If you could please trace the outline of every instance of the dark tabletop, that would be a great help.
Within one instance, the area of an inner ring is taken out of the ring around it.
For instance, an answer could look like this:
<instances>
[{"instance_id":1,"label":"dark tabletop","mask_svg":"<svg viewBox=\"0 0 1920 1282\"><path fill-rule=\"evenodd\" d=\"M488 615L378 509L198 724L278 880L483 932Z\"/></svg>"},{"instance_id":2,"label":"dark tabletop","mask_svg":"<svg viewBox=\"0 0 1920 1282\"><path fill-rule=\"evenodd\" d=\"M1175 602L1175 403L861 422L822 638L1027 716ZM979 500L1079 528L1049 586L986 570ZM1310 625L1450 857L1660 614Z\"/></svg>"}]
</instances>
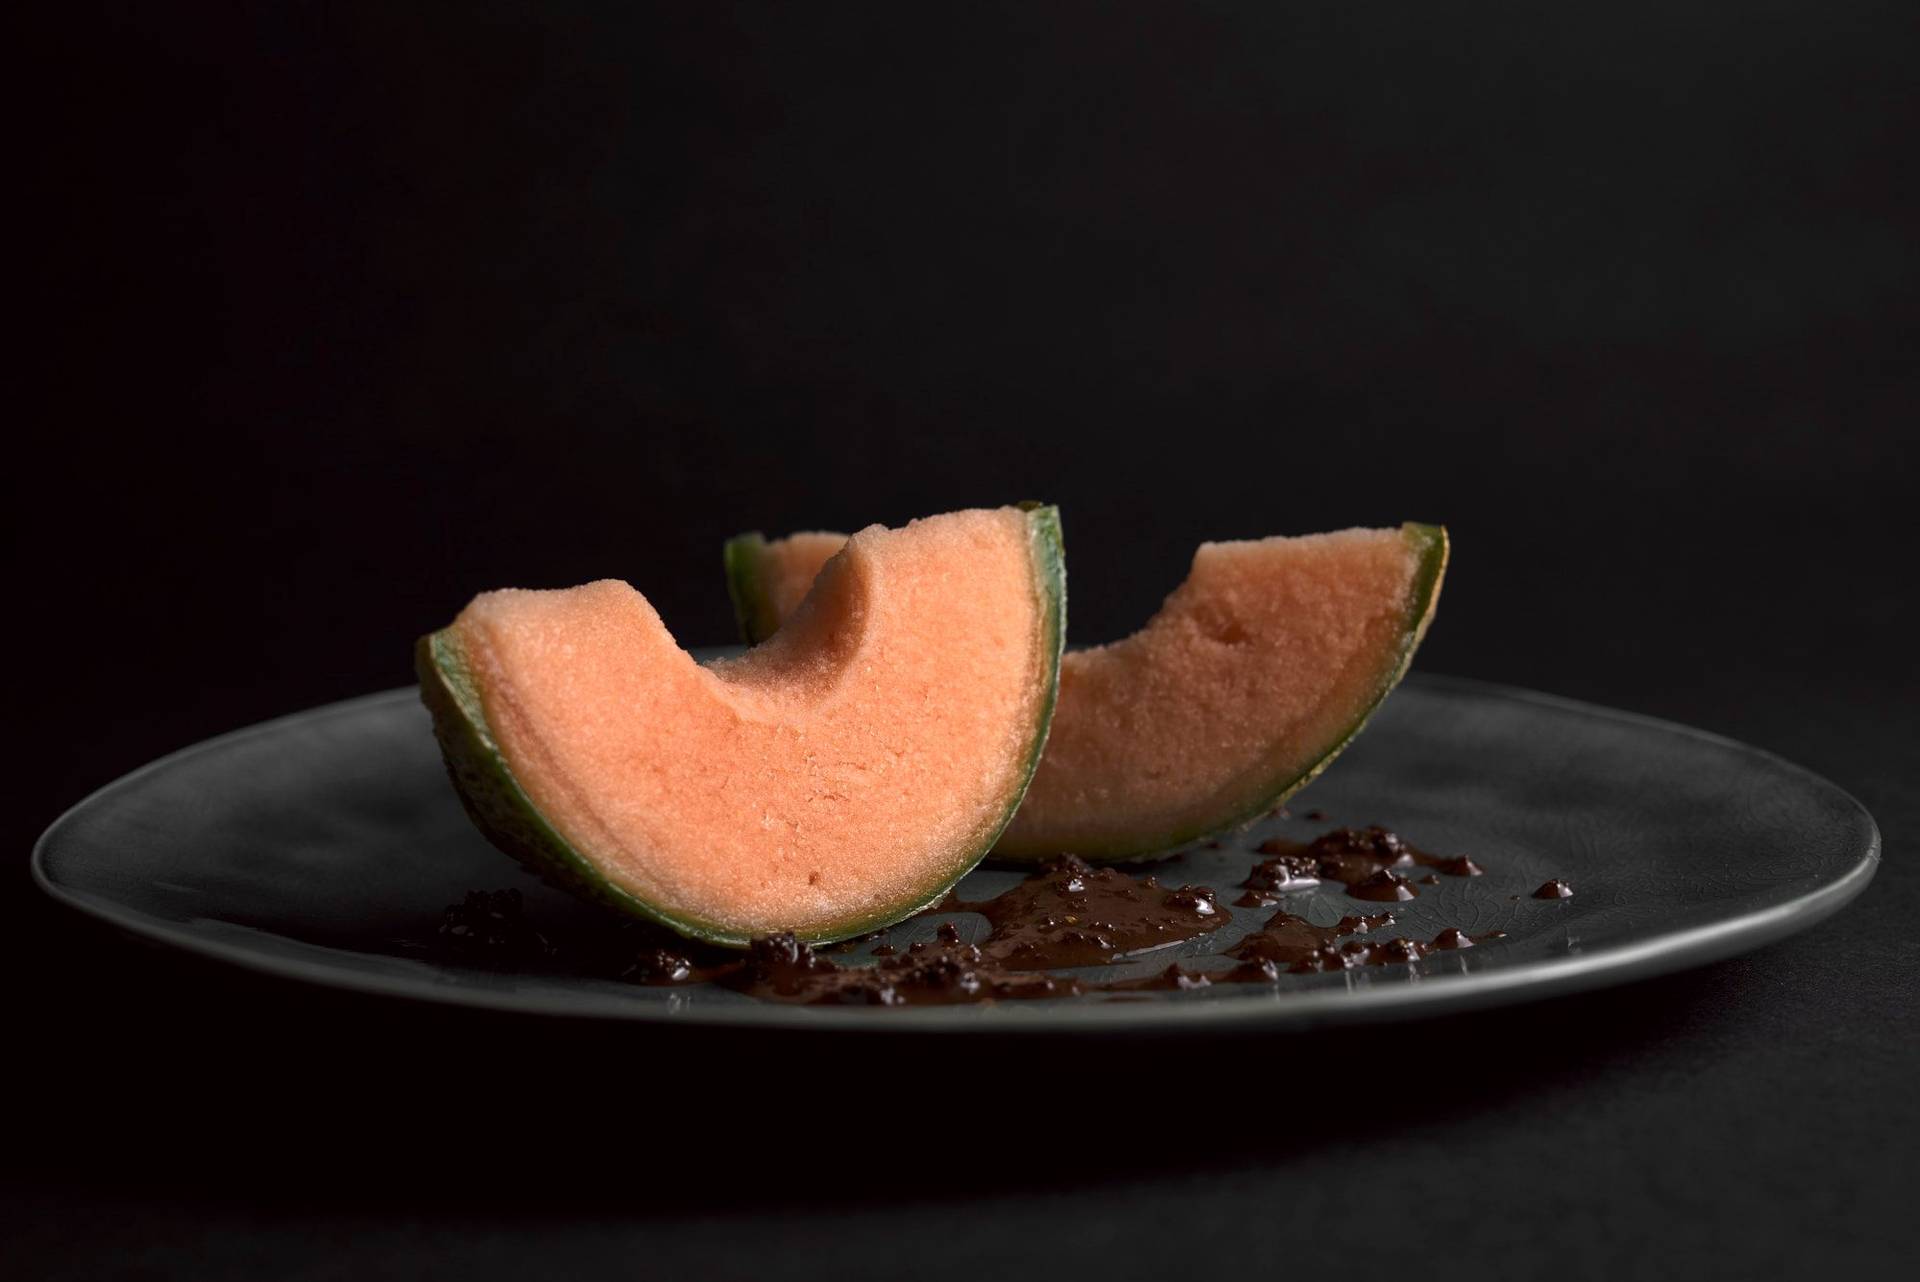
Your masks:
<instances>
[{"instance_id":1,"label":"dark tabletop","mask_svg":"<svg viewBox=\"0 0 1920 1282\"><path fill-rule=\"evenodd\" d=\"M1913 442L1920 415L1914 6L1854 2L1747 5L1248 4L829 9L571 4L147 7L36 32L25 274L28 445L8 469L18 752L6 814L11 1114L0 1155L0 1275L36 1278L991 1276L1014 1269L1127 1276L1314 1269L1623 1277L1831 1275L1911 1261L1920 1077ZM716 547L739 528L837 528L1031 496L1064 508L1077 640L1114 638L1146 618L1199 540L1423 519L1449 523L1457 559L1420 667L1548 690L1698 725L1775 751L1852 791L1886 837L1879 876L1839 917L1754 955L1608 992L1398 1028L1206 1041L831 1040L598 1027L418 1007L269 983L130 942L41 900L24 872L34 835L89 790L167 750L254 720L408 680L408 646L482 588L629 577L690 642L729 638Z\"/></svg>"}]
</instances>

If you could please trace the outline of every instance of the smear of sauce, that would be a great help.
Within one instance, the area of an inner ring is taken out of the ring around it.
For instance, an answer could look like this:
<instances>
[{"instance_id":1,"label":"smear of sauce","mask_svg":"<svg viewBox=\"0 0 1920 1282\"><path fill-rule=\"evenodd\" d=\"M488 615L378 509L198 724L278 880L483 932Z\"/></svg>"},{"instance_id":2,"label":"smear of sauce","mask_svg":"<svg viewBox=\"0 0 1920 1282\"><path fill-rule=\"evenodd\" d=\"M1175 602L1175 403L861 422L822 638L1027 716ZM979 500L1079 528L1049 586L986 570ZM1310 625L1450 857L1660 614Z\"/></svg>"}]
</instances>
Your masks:
<instances>
[{"instance_id":1,"label":"smear of sauce","mask_svg":"<svg viewBox=\"0 0 1920 1282\"><path fill-rule=\"evenodd\" d=\"M1219 907L1211 887L1185 885L1169 890L1151 876L1138 878L1113 868L1095 868L1071 856L1052 862L1035 875L990 900L968 902L951 895L931 909L932 913L972 912L987 918L991 931L979 945L983 955L999 963L1042 969L1096 965L1164 948L1216 931L1230 922L1231 915Z\"/></svg>"},{"instance_id":2,"label":"smear of sauce","mask_svg":"<svg viewBox=\"0 0 1920 1282\"><path fill-rule=\"evenodd\" d=\"M1233 902L1240 907L1268 906L1280 902L1280 896L1331 880L1342 883L1351 897L1378 902L1400 902L1418 897L1418 889L1399 869L1423 865L1448 876L1471 877L1484 875L1484 869L1468 856L1441 856L1413 847L1392 831L1376 825L1363 828L1336 828L1307 843L1276 837L1262 843L1256 850L1270 858L1256 865L1242 885L1247 892Z\"/></svg>"},{"instance_id":3,"label":"smear of sauce","mask_svg":"<svg viewBox=\"0 0 1920 1282\"><path fill-rule=\"evenodd\" d=\"M1111 994L1117 1001L1154 991L1184 991L1232 983L1273 983L1284 975L1414 963L1437 951L1466 949L1504 936L1498 930L1474 936L1450 926L1428 941L1380 936L1394 914L1349 915L1326 927L1281 910L1229 948L1137 978L1102 982L1052 972L1137 957L1211 935L1232 921L1209 886L1163 887L1156 878L1096 867L1068 855L990 900L965 901L952 894L925 912L929 915L971 913L986 918L988 933L968 943L954 922L941 923L935 939L902 948L883 942L871 949L871 961L848 965L834 959L876 935L820 949L785 934L755 941L745 954L694 943L645 922L621 922L591 936L556 943L534 926L519 891L472 892L443 912L436 939L442 953L465 964L515 966L560 964L642 985L718 984L767 1001L892 1007ZM1448 876L1481 876L1485 870L1468 857L1431 855L1378 826L1335 829L1306 844L1277 838L1263 843L1236 905L1269 907L1288 893L1337 880L1356 898L1398 903L1418 894L1403 870L1421 865ZM1573 892L1557 878L1533 893L1540 898L1567 898ZM1419 884L1438 884L1432 871Z\"/></svg>"},{"instance_id":4,"label":"smear of sauce","mask_svg":"<svg viewBox=\"0 0 1920 1282\"><path fill-rule=\"evenodd\" d=\"M1086 992L1088 987L1075 978L1009 968L988 957L980 947L963 942L956 926L943 923L934 942L919 942L870 966L844 966L818 953L789 934L754 941L744 963L724 981L730 986L757 997L788 1003L893 1006L961 1003L1070 996Z\"/></svg>"},{"instance_id":5,"label":"smear of sauce","mask_svg":"<svg viewBox=\"0 0 1920 1282\"><path fill-rule=\"evenodd\" d=\"M523 897L517 888L494 891L468 891L462 902L443 909L435 938L443 951L465 960L508 964L541 960L554 956L555 948L533 925L526 914Z\"/></svg>"}]
</instances>

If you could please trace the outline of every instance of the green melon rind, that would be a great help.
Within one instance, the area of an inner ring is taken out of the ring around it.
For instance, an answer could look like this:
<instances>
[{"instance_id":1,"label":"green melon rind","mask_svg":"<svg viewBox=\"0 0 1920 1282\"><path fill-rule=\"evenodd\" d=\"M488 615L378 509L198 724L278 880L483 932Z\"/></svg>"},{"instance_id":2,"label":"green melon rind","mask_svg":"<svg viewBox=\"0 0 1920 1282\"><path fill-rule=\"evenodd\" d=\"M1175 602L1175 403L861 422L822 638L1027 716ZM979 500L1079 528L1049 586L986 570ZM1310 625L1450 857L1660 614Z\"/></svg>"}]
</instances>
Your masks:
<instances>
[{"instance_id":1,"label":"green melon rind","mask_svg":"<svg viewBox=\"0 0 1920 1282\"><path fill-rule=\"evenodd\" d=\"M1320 775L1351 743L1405 675L1433 617L1450 552L1450 541L1444 526L1405 523L1401 530L1420 558L1410 589L1400 648L1367 701L1343 732L1302 769L1275 781L1221 820L1115 845L1093 847L1075 846L1071 852L1094 863L1136 862L1160 857L1181 847L1243 830L1275 810ZM1057 856L1062 850L1051 844L1044 848L1013 851L998 848L991 853L995 862L1028 863Z\"/></svg>"},{"instance_id":2,"label":"green melon rind","mask_svg":"<svg viewBox=\"0 0 1920 1282\"><path fill-rule=\"evenodd\" d=\"M458 633L450 627L420 639L414 654L422 693L449 776L471 820L489 841L552 886L624 913L654 921L688 937L725 944L732 932L719 925L659 909L604 877L552 827L523 790L494 739Z\"/></svg>"},{"instance_id":3,"label":"green melon rind","mask_svg":"<svg viewBox=\"0 0 1920 1282\"><path fill-rule=\"evenodd\" d=\"M1058 701L1059 669L1066 641L1066 573L1063 532L1057 507L1029 501L1018 504L1027 517L1035 576L1045 592L1041 606L1042 650L1052 673L1045 685L1037 735L1033 739L1020 781L986 848L989 853L1014 817L1039 766Z\"/></svg>"},{"instance_id":4,"label":"green melon rind","mask_svg":"<svg viewBox=\"0 0 1920 1282\"><path fill-rule=\"evenodd\" d=\"M729 538L722 551L729 592L741 633L749 646L760 644L778 630L779 620L774 605L765 588L767 541L762 533L756 531Z\"/></svg>"},{"instance_id":5,"label":"green melon rind","mask_svg":"<svg viewBox=\"0 0 1920 1282\"><path fill-rule=\"evenodd\" d=\"M450 627L422 638L416 645L416 664L422 691L451 780L472 821L492 843L551 885L612 909L659 923L685 936L726 947L743 948L754 938L733 928L662 908L608 879L545 819L520 785L491 732L459 635ZM987 834L937 877L937 886L904 902L822 930L800 933L805 943L824 944L882 929L938 902L985 857L1015 814L1041 758L1057 698L1060 656L1064 645L1066 592L1063 543L1057 508L1037 507L1027 510L1031 555L1043 634L1044 688L1025 762L1002 816Z\"/></svg>"}]
</instances>

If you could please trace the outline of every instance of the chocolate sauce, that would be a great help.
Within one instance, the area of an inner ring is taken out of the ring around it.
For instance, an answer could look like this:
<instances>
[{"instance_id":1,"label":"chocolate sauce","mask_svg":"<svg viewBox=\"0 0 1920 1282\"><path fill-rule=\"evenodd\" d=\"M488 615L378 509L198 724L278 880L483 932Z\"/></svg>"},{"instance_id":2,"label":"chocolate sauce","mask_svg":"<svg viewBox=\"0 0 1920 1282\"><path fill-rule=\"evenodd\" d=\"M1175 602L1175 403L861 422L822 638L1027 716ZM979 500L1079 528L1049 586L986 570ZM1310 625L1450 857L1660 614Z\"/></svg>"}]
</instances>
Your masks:
<instances>
[{"instance_id":1,"label":"chocolate sauce","mask_svg":"<svg viewBox=\"0 0 1920 1282\"><path fill-rule=\"evenodd\" d=\"M1569 883L1565 880L1556 878L1548 881L1532 892L1532 897L1540 899L1567 899L1572 897L1573 891Z\"/></svg>"},{"instance_id":2,"label":"chocolate sauce","mask_svg":"<svg viewBox=\"0 0 1920 1282\"><path fill-rule=\"evenodd\" d=\"M702 965L685 952L669 948L646 948L636 954L630 963L617 973L617 977L627 982L646 985L665 985L690 983L714 978L730 969L730 963Z\"/></svg>"},{"instance_id":3,"label":"chocolate sauce","mask_svg":"<svg viewBox=\"0 0 1920 1282\"><path fill-rule=\"evenodd\" d=\"M740 965L737 953L690 941L654 923L635 920L610 920L602 927L554 942L533 925L520 890L468 891L462 902L445 908L436 935L437 948L448 960L467 965L550 968L558 967L605 975L639 985L674 985L707 982L724 978Z\"/></svg>"},{"instance_id":4,"label":"chocolate sauce","mask_svg":"<svg viewBox=\"0 0 1920 1282\"><path fill-rule=\"evenodd\" d=\"M958 930L950 923L942 925L936 942L911 944L905 953L883 959L871 966L845 967L821 955L788 933L754 941L744 964L724 981L732 988L760 998L788 1003L893 1006L971 1003L1000 1000L1072 996L1088 991L1088 986L1073 978L1005 968L986 956L979 947L962 942Z\"/></svg>"},{"instance_id":5,"label":"chocolate sauce","mask_svg":"<svg viewBox=\"0 0 1920 1282\"><path fill-rule=\"evenodd\" d=\"M1234 902L1240 906L1265 906L1278 901L1271 897L1285 890L1305 889L1317 879L1342 882L1352 897L1379 902L1394 902L1417 898L1418 892L1406 878L1389 870L1412 865L1430 867L1447 876L1480 876L1485 870L1466 856L1443 857L1417 849L1386 828L1371 826L1362 829L1336 828L1305 844L1284 838L1270 838L1255 849L1271 857L1257 865L1242 884L1250 892Z\"/></svg>"},{"instance_id":6,"label":"chocolate sauce","mask_svg":"<svg viewBox=\"0 0 1920 1282\"><path fill-rule=\"evenodd\" d=\"M1497 931L1475 938L1453 927L1442 931L1431 943L1405 938L1383 939L1360 938L1395 922L1391 912L1368 916L1346 916L1332 926L1317 926L1296 915L1282 911L1261 928L1241 941L1228 955L1242 963L1230 971L1207 974L1212 982L1270 982L1281 974L1339 971L1358 967L1413 963L1435 951L1470 947L1479 942L1501 936Z\"/></svg>"},{"instance_id":7,"label":"chocolate sauce","mask_svg":"<svg viewBox=\"0 0 1920 1282\"><path fill-rule=\"evenodd\" d=\"M1230 915L1218 906L1213 889L1187 885L1169 891L1150 876L1138 879L1114 868L1094 868L1070 855L1047 865L1041 872L992 899L971 903L950 895L930 912L974 912L988 919L991 931L978 947L984 956L996 962L1036 969L1097 965L1175 945L1219 929L1230 921Z\"/></svg>"},{"instance_id":8,"label":"chocolate sauce","mask_svg":"<svg viewBox=\"0 0 1920 1282\"><path fill-rule=\"evenodd\" d=\"M1233 904L1243 907L1264 907L1280 902L1280 896L1314 888L1321 884L1316 860L1295 843L1273 838L1256 849L1273 856L1256 864L1242 883L1245 891Z\"/></svg>"},{"instance_id":9,"label":"chocolate sauce","mask_svg":"<svg viewBox=\"0 0 1920 1282\"><path fill-rule=\"evenodd\" d=\"M554 947L532 924L526 915L524 901L519 889L467 892L462 902L444 908L436 934L437 941L448 952L466 961L481 961L499 964L521 963L547 959L555 953Z\"/></svg>"},{"instance_id":10,"label":"chocolate sauce","mask_svg":"<svg viewBox=\"0 0 1920 1282\"><path fill-rule=\"evenodd\" d=\"M442 951L463 964L561 964L643 985L719 984L758 998L787 1003L898 1006L1193 990L1229 983L1274 983L1283 975L1413 963L1436 951L1465 949L1504 935L1499 930L1475 936L1450 926L1429 942L1374 937L1395 919L1390 912L1345 917L1328 927L1283 910L1215 958L1232 966L1206 970L1191 958L1142 978L1097 982L1048 971L1116 962L1212 934L1232 920L1208 886L1162 887L1153 876L1138 877L1066 856L992 899L972 903L950 894L925 914L974 913L986 918L990 930L978 943L966 943L954 922L941 923L936 939L899 949L885 941L871 949L872 963L843 964L827 954L846 954L882 931L818 950L787 934L754 941L745 956L683 939L649 923L629 920L556 946L530 922L519 890L476 891L443 912L436 938ZM1266 907L1280 895L1339 880L1353 897L1395 903L1418 893L1399 869L1419 864L1449 876L1480 876L1485 871L1466 856L1440 857L1416 849L1383 827L1334 829L1308 845L1277 838L1264 843L1237 905ZM1533 893L1539 898L1568 898L1572 888L1557 878ZM1432 872L1420 884L1438 884Z\"/></svg>"},{"instance_id":11,"label":"chocolate sauce","mask_svg":"<svg viewBox=\"0 0 1920 1282\"><path fill-rule=\"evenodd\" d=\"M1186 991L1209 987L1215 982L1215 978L1205 972L1188 970L1176 963L1152 975L1136 979L1111 981L1094 986L1096 991L1110 993L1144 991Z\"/></svg>"},{"instance_id":12,"label":"chocolate sauce","mask_svg":"<svg viewBox=\"0 0 1920 1282\"><path fill-rule=\"evenodd\" d=\"M1347 891L1350 897L1377 902L1398 902L1416 898L1418 893L1406 877L1383 868L1357 883L1348 885Z\"/></svg>"},{"instance_id":13,"label":"chocolate sauce","mask_svg":"<svg viewBox=\"0 0 1920 1282\"><path fill-rule=\"evenodd\" d=\"M1246 962L1270 962L1287 970L1296 972L1345 968L1343 964L1329 964L1336 940L1365 933L1394 923L1391 912L1368 916L1345 916L1333 926L1316 926L1302 917L1282 911L1230 950L1227 956Z\"/></svg>"},{"instance_id":14,"label":"chocolate sauce","mask_svg":"<svg viewBox=\"0 0 1920 1282\"><path fill-rule=\"evenodd\" d=\"M1226 983L1272 983L1285 974L1340 971L1365 966L1410 964L1436 951L1471 947L1479 940L1451 927L1431 941L1358 938L1395 921L1390 913L1345 917L1333 926L1321 927L1283 911L1225 954L1240 964L1218 971L1190 970L1176 963L1147 977L1098 982L1003 966L979 946L963 943L953 923L942 924L937 942L912 944L905 953L869 967L844 967L786 935L755 941L746 963L722 981L739 991L770 1000L801 1004L926 1005L1159 991L1189 991ZM1496 931L1478 939L1499 937Z\"/></svg>"}]
</instances>

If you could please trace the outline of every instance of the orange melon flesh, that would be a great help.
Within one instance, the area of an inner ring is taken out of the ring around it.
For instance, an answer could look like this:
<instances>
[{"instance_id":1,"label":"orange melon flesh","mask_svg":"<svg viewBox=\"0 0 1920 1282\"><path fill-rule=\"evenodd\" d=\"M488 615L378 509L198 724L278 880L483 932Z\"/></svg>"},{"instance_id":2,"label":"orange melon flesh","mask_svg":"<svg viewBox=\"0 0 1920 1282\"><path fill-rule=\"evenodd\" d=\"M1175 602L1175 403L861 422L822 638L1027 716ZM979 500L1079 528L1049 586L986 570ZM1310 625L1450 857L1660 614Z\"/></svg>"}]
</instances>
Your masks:
<instances>
[{"instance_id":1,"label":"orange melon flesh","mask_svg":"<svg viewBox=\"0 0 1920 1282\"><path fill-rule=\"evenodd\" d=\"M1039 553L1032 514L1012 508L947 514L891 531L877 526L840 542L794 605L778 637L741 658L701 665L678 646L646 599L625 583L607 580L564 591L499 591L480 595L437 640L474 691L486 729L514 784L575 861L630 907L704 938L733 943L784 930L815 941L847 936L906 915L937 898L990 848L1027 785L1050 717L1059 647L1057 561Z\"/></svg>"},{"instance_id":2,"label":"orange melon flesh","mask_svg":"<svg viewBox=\"0 0 1920 1282\"><path fill-rule=\"evenodd\" d=\"M1202 544L1187 578L1142 630L1121 642L1064 655L1055 721L1034 782L994 854L1026 860L1064 852L1105 859L1141 858L1247 823L1306 784L1347 744L1404 672L1432 614L1447 556L1446 533L1437 527L1412 525L1396 529L1357 529L1311 536ZM764 571L803 574L820 564L818 536L761 563Z\"/></svg>"}]
</instances>

